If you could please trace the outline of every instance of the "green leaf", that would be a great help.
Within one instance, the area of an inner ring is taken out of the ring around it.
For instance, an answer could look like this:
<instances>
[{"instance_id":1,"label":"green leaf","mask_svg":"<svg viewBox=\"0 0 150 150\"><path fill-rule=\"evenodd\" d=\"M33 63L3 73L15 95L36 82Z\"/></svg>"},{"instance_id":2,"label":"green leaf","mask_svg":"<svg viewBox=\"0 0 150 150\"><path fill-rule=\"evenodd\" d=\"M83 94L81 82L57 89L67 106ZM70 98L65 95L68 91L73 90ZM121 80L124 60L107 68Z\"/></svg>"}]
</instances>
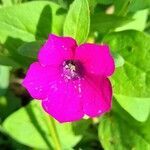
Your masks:
<instances>
[{"instance_id":1,"label":"green leaf","mask_svg":"<svg viewBox=\"0 0 150 150\"><path fill-rule=\"evenodd\" d=\"M34 42L25 43L18 48L18 53L22 55L23 56L24 56L36 59L37 57L38 52L41 46L42 46L42 42L38 41L34 41Z\"/></svg>"},{"instance_id":2,"label":"green leaf","mask_svg":"<svg viewBox=\"0 0 150 150\"><path fill-rule=\"evenodd\" d=\"M143 123L146 119L147 120L150 110L150 98L146 98L142 97L144 98L139 97L141 98L137 97L127 96L115 94L114 97L115 95L115 97L118 101L121 106L127 111L136 119L139 121L143 121Z\"/></svg>"},{"instance_id":3,"label":"green leaf","mask_svg":"<svg viewBox=\"0 0 150 150\"><path fill-rule=\"evenodd\" d=\"M65 23L64 26L64 34L65 36L69 36L75 38L78 42L79 44L85 42L85 41L87 38L89 32L90 22L90 18L89 5L87 0L75 0L71 5L68 13L66 17Z\"/></svg>"},{"instance_id":4,"label":"green leaf","mask_svg":"<svg viewBox=\"0 0 150 150\"><path fill-rule=\"evenodd\" d=\"M114 0L115 10L115 14L119 16L126 16L129 10L129 6L131 5L131 1L133 0L122 0L120 3L120 0Z\"/></svg>"},{"instance_id":5,"label":"green leaf","mask_svg":"<svg viewBox=\"0 0 150 150\"><path fill-rule=\"evenodd\" d=\"M106 33L112 30L125 24L131 21L132 20L126 17L122 17L113 15L109 15L101 13L95 13L95 14L91 16L91 31L98 31L100 33Z\"/></svg>"},{"instance_id":6,"label":"green leaf","mask_svg":"<svg viewBox=\"0 0 150 150\"><path fill-rule=\"evenodd\" d=\"M100 121L99 128L99 138L102 145L105 150L129 150L133 149L138 150L149 150L150 146L150 138L149 134L150 126L150 120L143 124L136 123L131 118L130 122L127 121L117 114L113 112L109 114L104 116ZM147 138L149 135L149 139ZM121 115L123 115L122 113Z\"/></svg>"},{"instance_id":7,"label":"green leaf","mask_svg":"<svg viewBox=\"0 0 150 150\"><path fill-rule=\"evenodd\" d=\"M3 65L7 66L11 66L15 68L20 67L20 65L16 62L14 62L16 61L12 59L11 56L0 55L0 64Z\"/></svg>"},{"instance_id":8,"label":"green leaf","mask_svg":"<svg viewBox=\"0 0 150 150\"><path fill-rule=\"evenodd\" d=\"M69 6L73 1L74 0L50 0L58 4L64 8L68 8Z\"/></svg>"},{"instance_id":9,"label":"green leaf","mask_svg":"<svg viewBox=\"0 0 150 150\"><path fill-rule=\"evenodd\" d=\"M115 8L115 13L118 15L123 16L127 14L129 12L134 12L144 9L150 8L150 1L148 0L120 0L122 1L118 0L96 0L97 3L107 5L114 4Z\"/></svg>"},{"instance_id":10,"label":"green leaf","mask_svg":"<svg viewBox=\"0 0 150 150\"><path fill-rule=\"evenodd\" d=\"M114 90L114 95L117 100L122 107L128 112L136 119L139 121L145 121L147 118L149 114L150 110L150 46L149 42L150 40L150 36L140 32L136 31L128 30L130 31L126 31L115 33L109 34L109 35L105 37L104 42L110 45L111 48L113 52L117 53L122 56L125 62L123 66L116 69L116 70L112 78Z\"/></svg>"},{"instance_id":11,"label":"green leaf","mask_svg":"<svg viewBox=\"0 0 150 150\"><path fill-rule=\"evenodd\" d=\"M146 10L142 10L135 13L132 18L135 20L131 22L126 24L123 26L116 29L116 31L121 31L126 30L133 29L137 30L142 31L145 29L147 23L148 15L149 12L148 9L144 9Z\"/></svg>"},{"instance_id":12,"label":"green leaf","mask_svg":"<svg viewBox=\"0 0 150 150\"><path fill-rule=\"evenodd\" d=\"M97 3L106 5L114 3L113 2L113 0L96 0Z\"/></svg>"},{"instance_id":13,"label":"green leaf","mask_svg":"<svg viewBox=\"0 0 150 150\"><path fill-rule=\"evenodd\" d=\"M9 56L16 62L26 67L29 63L33 62L28 58L22 57L22 56L18 54L17 50L20 46L26 42L31 42L40 39L46 39L51 32L57 34L61 34L62 32L63 25L65 14L64 15L64 10L60 8L60 6L56 4L51 2L41 1L33 1L35 2L31 2L23 3L18 5L14 5L10 7L4 7L0 9L0 43L2 44L3 48L7 49L9 52Z\"/></svg>"},{"instance_id":14,"label":"green leaf","mask_svg":"<svg viewBox=\"0 0 150 150\"><path fill-rule=\"evenodd\" d=\"M5 6L9 6L13 5L13 4L12 0L1 0L3 5Z\"/></svg>"},{"instance_id":15,"label":"green leaf","mask_svg":"<svg viewBox=\"0 0 150 150\"><path fill-rule=\"evenodd\" d=\"M6 6L11 6L18 3L21 3L22 0L1 0L4 7L5 6L8 7Z\"/></svg>"},{"instance_id":16,"label":"green leaf","mask_svg":"<svg viewBox=\"0 0 150 150\"><path fill-rule=\"evenodd\" d=\"M123 16L128 15L126 14L132 12L136 12L140 10L150 8L150 1L148 0L143 0L145 1L141 0L122 0L120 3L120 0L114 0L115 9L115 13L118 15Z\"/></svg>"},{"instance_id":17,"label":"green leaf","mask_svg":"<svg viewBox=\"0 0 150 150\"><path fill-rule=\"evenodd\" d=\"M48 115L44 112L40 105L39 101L33 100L29 105L25 107L20 109L11 115L4 121L3 126L4 129L6 133L7 133L17 141L34 148L43 149L58 149L56 148L63 149L70 149L80 140L81 136L76 136L73 131L70 123L61 124L55 121Z\"/></svg>"},{"instance_id":18,"label":"green leaf","mask_svg":"<svg viewBox=\"0 0 150 150\"><path fill-rule=\"evenodd\" d=\"M130 7L129 8L129 9L131 12L135 12L142 9L150 8L150 1L148 0L132 0L131 3Z\"/></svg>"},{"instance_id":19,"label":"green leaf","mask_svg":"<svg viewBox=\"0 0 150 150\"><path fill-rule=\"evenodd\" d=\"M6 42L7 38L9 37L13 38L17 38L23 41L30 42L34 40L36 39L34 38L47 38L48 34L52 32L53 33L60 34L62 31L62 26L64 18L64 17L63 13L58 5L50 2L39 1L37 2L36 1L32 2L25 3L18 5L14 5L10 7L5 7L0 9L0 40L2 43Z\"/></svg>"}]
</instances>

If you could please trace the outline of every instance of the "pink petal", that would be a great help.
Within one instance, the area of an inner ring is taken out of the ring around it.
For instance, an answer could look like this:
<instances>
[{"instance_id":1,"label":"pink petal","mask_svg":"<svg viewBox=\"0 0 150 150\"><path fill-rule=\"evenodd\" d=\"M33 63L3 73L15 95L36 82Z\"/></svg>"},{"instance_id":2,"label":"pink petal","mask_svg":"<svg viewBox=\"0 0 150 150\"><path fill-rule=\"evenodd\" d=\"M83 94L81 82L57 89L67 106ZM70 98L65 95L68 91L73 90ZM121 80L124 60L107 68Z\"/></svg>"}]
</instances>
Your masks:
<instances>
[{"instance_id":1,"label":"pink petal","mask_svg":"<svg viewBox=\"0 0 150 150\"><path fill-rule=\"evenodd\" d=\"M42 99L47 97L49 89L49 84L57 79L59 74L57 70L55 68L47 66L44 67L42 66L37 62L36 62L32 64L31 65L28 71L27 72L25 79L24 78L22 85L23 83L23 85L28 91L33 98L38 99Z\"/></svg>"},{"instance_id":2,"label":"pink petal","mask_svg":"<svg viewBox=\"0 0 150 150\"><path fill-rule=\"evenodd\" d=\"M50 34L48 39L47 41L40 50L38 56L38 58L41 64L44 65L58 65L63 62L61 61L73 59L74 53L74 51L77 45L75 40L73 38L67 37L61 37L51 34Z\"/></svg>"},{"instance_id":3,"label":"pink petal","mask_svg":"<svg viewBox=\"0 0 150 150\"><path fill-rule=\"evenodd\" d=\"M84 114L83 113L82 105L82 101L79 94L77 89L78 83L75 81L69 81L67 82L60 79L50 86L52 87L50 92L48 98L42 101L42 105L46 112L47 112L57 120L60 122L70 122L78 120L82 118Z\"/></svg>"},{"instance_id":4,"label":"pink petal","mask_svg":"<svg viewBox=\"0 0 150 150\"><path fill-rule=\"evenodd\" d=\"M83 63L85 68L86 68L86 71L92 74L98 75L109 76L114 72L115 67L113 58L110 53L109 47L106 45L90 44L86 43L88 44L83 44L79 46L76 50L75 59L79 60Z\"/></svg>"},{"instance_id":5,"label":"pink petal","mask_svg":"<svg viewBox=\"0 0 150 150\"><path fill-rule=\"evenodd\" d=\"M60 122L69 122L76 121L82 118L85 114L91 117L94 117L102 114L110 110L111 106L112 93L112 89L110 83L108 79L102 77L100 80L98 77L96 81L91 78L84 79L84 78L78 80L70 81L67 82L62 80L59 80L52 84L51 89L49 92L49 94L48 98L42 101L43 108L44 108L46 112L47 112L57 120Z\"/></svg>"},{"instance_id":6,"label":"pink petal","mask_svg":"<svg viewBox=\"0 0 150 150\"><path fill-rule=\"evenodd\" d=\"M83 96L83 109L85 114L91 117L95 117L109 111L111 108L112 92L112 88L110 82L107 78L101 77L102 78L93 79L95 80L89 79L87 78L85 83L84 84L84 88L82 92Z\"/></svg>"}]
</instances>

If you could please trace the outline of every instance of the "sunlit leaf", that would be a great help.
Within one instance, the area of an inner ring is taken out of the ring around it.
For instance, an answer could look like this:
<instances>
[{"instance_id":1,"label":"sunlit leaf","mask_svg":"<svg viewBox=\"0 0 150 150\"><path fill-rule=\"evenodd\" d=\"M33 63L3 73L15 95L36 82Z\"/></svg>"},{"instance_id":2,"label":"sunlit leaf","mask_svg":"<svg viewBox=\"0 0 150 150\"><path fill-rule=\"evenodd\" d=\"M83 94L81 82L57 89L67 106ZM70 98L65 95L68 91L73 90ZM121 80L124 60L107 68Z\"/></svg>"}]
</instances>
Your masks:
<instances>
[{"instance_id":1,"label":"sunlit leaf","mask_svg":"<svg viewBox=\"0 0 150 150\"><path fill-rule=\"evenodd\" d=\"M90 18L89 5L87 0L75 0L71 5L65 21L64 28L64 35L66 36L70 36L74 38L79 42L77 43L81 43L85 42L85 41L87 37L89 32L90 22Z\"/></svg>"},{"instance_id":2,"label":"sunlit leaf","mask_svg":"<svg viewBox=\"0 0 150 150\"><path fill-rule=\"evenodd\" d=\"M31 147L43 149L55 149L56 147L62 149L70 149L80 140L81 136L78 135L76 136L73 131L70 123L61 124L55 121L48 115L44 112L40 105L40 102L34 100L27 106L20 109L11 115L4 121L3 126L4 129L6 133L7 133L16 140L22 143ZM17 124L17 129L16 127Z\"/></svg>"},{"instance_id":3,"label":"sunlit leaf","mask_svg":"<svg viewBox=\"0 0 150 150\"><path fill-rule=\"evenodd\" d=\"M123 66L116 69L116 70L112 78L114 90L114 95L120 105L136 119L139 121L145 121L147 118L149 114L150 110L150 46L149 42L150 40L150 36L140 32L130 30L132 31L127 31L109 34L110 35L106 36L104 41L110 45L112 51L119 54L123 58L125 62Z\"/></svg>"}]
</instances>

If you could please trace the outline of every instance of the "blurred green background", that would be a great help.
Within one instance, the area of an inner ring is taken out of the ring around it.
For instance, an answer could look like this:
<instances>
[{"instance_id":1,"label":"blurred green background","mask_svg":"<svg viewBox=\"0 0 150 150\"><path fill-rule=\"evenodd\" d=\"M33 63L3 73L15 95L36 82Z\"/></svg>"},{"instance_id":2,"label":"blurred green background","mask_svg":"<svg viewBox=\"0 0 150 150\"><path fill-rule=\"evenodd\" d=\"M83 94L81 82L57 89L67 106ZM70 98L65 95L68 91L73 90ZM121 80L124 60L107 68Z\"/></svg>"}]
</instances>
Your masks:
<instances>
[{"instance_id":1,"label":"blurred green background","mask_svg":"<svg viewBox=\"0 0 150 150\"><path fill-rule=\"evenodd\" d=\"M150 150L150 118L149 114L150 110L150 19L150 0L42 0L0 0L0 150L65 150L130 150ZM38 50L45 41L50 33L65 36L70 36L76 39L79 44L86 42L107 43L110 47L115 60L116 70L114 74L111 78L114 93L113 96L113 107L111 111L103 116L91 119L86 119L73 123L60 124L48 116L41 108L38 101L33 101L29 94L21 85L27 69L32 62L36 60Z\"/></svg>"}]
</instances>

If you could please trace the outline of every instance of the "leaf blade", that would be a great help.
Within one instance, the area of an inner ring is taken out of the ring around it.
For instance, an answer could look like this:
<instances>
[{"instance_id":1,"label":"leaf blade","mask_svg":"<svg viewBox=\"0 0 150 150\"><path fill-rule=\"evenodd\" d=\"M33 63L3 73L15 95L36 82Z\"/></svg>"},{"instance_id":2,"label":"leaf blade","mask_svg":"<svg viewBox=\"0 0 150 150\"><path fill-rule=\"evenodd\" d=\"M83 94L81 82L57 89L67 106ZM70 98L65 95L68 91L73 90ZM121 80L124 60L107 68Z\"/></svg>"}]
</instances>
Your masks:
<instances>
[{"instance_id":1,"label":"leaf blade","mask_svg":"<svg viewBox=\"0 0 150 150\"><path fill-rule=\"evenodd\" d=\"M77 0L75 0L72 4L70 8L67 16L66 17L65 23L64 26L64 35L66 36L70 36L74 38L79 42L77 43L81 43L85 42L85 41L87 37L89 32L90 20L90 15L88 1L86 0L81 0L83 1Z\"/></svg>"},{"instance_id":2,"label":"leaf blade","mask_svg":"<svg viewBox=\"0 0 150 150\"><path fill-rule=\"evenodd\" d=\"M144 33L132 30L128 30L130 31L124 31L110 34L106 36L104 41L108 44L109 44L112 50L122 56L125 62L123 66L118 68L116 68L116 71L112 78L112 80L114 84L114 95L117 100L122 107L127 111L136 119L139 121L146 121L147 118L149 113L150 107L150 79L149 75L150 57L149 52L150 54L150 48L149 43L150 37ZM139 109L136 108L138 107Z\"/></svg>"},{"instance_id":3,"label":"leaf blade","mask_svg":"<svg viewBox=\"0 0 150 150\"><path fill-rule=\"evenodd\" d=\"M28 105L20 109L8 117L3 123L3 127L7 134L9 134L11 137L24 144L34 148L48 149L52 149L55 148L54 141L52 134L53 134L52 130L50 130L50 125L52 129L53 128L51 123L48 122L49 115L46 114L42 109L40 105L39 101L34 100ZM55 126L63 149L69 149L71 148L80 140L81 136L76 136L73 131L72 128L71 124L67 123L65 124L61 124L55 121ZM62 138L65 136L67 138ZM16 126L17 123L17 128Z\"/></svg>"}]
</instances>

